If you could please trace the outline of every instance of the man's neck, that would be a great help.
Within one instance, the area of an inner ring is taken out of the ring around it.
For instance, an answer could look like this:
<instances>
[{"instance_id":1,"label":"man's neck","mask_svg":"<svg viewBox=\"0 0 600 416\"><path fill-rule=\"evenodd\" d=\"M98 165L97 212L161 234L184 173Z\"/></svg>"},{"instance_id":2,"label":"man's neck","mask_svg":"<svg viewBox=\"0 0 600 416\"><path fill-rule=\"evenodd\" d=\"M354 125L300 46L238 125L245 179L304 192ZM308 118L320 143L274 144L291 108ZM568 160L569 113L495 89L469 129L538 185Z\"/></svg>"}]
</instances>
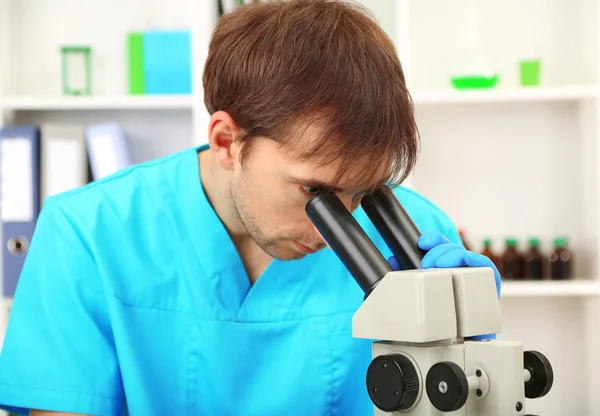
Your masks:
<instances>
[{"instance_id":1,"label":"man's neck","mask_svg":"<svg viewBox=\"0 0 600 416\"><path fill-rule=\"evenodd\" d=\"M220 171L209 149L199 153L198 158L199 163L201 180L206 196L217 215L223 223L233 242L245 267L249 278L252 284L256 281L269 264L272 258L259 247L252 239L243 225L231 200L229 192L229 172Z\"/></svg>"}]
</instances>

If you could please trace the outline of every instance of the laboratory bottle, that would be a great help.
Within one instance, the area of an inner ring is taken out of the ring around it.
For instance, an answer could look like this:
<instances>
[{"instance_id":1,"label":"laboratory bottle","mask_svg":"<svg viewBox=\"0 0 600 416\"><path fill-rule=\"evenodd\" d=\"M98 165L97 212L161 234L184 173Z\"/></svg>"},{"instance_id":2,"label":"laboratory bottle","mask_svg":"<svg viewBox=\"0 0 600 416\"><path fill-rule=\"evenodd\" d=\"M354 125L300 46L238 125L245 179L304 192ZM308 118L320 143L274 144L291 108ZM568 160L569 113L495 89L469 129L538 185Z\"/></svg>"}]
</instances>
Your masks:
<instances>
[{"instance_id":1,"label":"laboratory bottle","mask_svg":"<svg viewBox=\"0 0 600 416\"><path fill-rule=\"evenodd\" d=\"M523 261L524 271L523 275L524 279L535 280L540 280L544 278L544 258L541 253L539 249L540 242L539 238L529 238L529 247L527 251L523 254Z\"/></svg>"},{"instance_id":2,"label":"laboratory bottle","mask_svg":"<svg viewBox=\"0 0 600 416\"><path fill-rule=\"evenodd\" d=\"M492 245L491 239L488 238L483 240L483 251L480 253L489 258L499 271L501 273L502 273L501 269L501 265L498 258L495 254L491 248L491 243Z\"/></svg>"},{"instance_id":3,"label":"laboratory bottle","mask_svg":"<svg viewBox=\"0 0 600 416\"><path fill-rule=\"evenodd\" d=\"M498 82L498 74L491 63L490 56L490 52L482 40L480 29L479 14L477 10L478 5L476 0L467 0L463 7L464 12L461 17L463 23L461 28L457 34L459 41L452 60L451 71L451 82L455 89L467 89L490 88L495 87Z\"/></svg>"},{"instance_id":4,"label":"laboratory bottle","mask_svg":"<svg viewBox=\"0 0 600 416\"><path fill-rule=\"evenodd\" d=\"M513 238L509 238L505 240L506 247L501 257L502 273L502 278L506 280L513 280L522 278L522 255L518 252L517 247L517 240Z\"/></svg>"},{"instance_id":5,"label":"laboratory bottle","mask_svg":"<svg viewBox=\"0 0 600 416\"><path fill-rule=\"evenodd\" d=\"M557 237L554 241L554 250L550 255L549 259L550 263L550 277L554 280L563 280L571 278L572 264L572 255L570 251L567 247L568 242L566 237Z\"/></svg>"}]
</instances>

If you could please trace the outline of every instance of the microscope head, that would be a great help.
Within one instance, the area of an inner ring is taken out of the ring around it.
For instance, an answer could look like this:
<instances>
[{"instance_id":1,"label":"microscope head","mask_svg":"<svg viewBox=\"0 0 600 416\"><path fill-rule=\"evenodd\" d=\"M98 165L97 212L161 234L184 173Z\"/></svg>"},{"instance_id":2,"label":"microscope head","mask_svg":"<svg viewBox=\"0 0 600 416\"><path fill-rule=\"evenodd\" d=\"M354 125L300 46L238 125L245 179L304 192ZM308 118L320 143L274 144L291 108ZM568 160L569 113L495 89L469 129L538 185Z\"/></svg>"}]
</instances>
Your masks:
<instances>
[{"instance_id":1,"label":"microscope head","mask_svg":"<svg viewBox=\"0 0 600 416\"><path fill-rule=\"evenodd\" d=\"M406 268L402 271L393 271L389 264L335 194L326 193L315 196L307 203L306 213L365 293L365 301L353 318L353 337L402 342L431 342L483 335L500 332L501 316L493 269L487 268L421 269L421 261L425 253L417 245L421 233L389 187L382 187L362 200L362 207L400 264Z\"/></svg>"}]
</instances>

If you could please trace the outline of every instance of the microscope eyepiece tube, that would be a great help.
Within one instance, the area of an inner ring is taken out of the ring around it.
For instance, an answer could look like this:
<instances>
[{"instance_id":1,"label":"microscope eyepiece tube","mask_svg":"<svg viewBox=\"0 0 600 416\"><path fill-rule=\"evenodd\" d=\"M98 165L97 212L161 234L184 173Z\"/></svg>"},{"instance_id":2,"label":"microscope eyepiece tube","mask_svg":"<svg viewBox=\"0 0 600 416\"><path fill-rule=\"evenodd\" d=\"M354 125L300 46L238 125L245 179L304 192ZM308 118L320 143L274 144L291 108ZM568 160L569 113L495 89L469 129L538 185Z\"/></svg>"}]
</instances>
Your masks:
<instances>
[{"instance_id":1,"label":"microscope eyepiece tube","mask_svg":"<svg viewBox=\"0 0 600 416\"><path fill-rule=\"evenodd\" d=\"M392 271L391 266L375 246L348 210L334 193L323 193L315 196L308 202L305 209L308 216L332 249L349 271L364 292L368 296L378 283L388 272Z\"/></svg>"},{"instance_id":2,"label":"microscope eyepiece tube","mask_svg":"<svg viewBox=\"0 0 600 416\"><path fill-rule=\"evenodd\" d=\"M421 269L421 262L426 252L418 247L418 240L421 234L418 228L413 221L392 191L389 187L385 186L378 189L371 194L363 198L361 204L365 212L375 227L379 232L396 259L406 270L417 269Z\"/></svg>"}]
</instances>

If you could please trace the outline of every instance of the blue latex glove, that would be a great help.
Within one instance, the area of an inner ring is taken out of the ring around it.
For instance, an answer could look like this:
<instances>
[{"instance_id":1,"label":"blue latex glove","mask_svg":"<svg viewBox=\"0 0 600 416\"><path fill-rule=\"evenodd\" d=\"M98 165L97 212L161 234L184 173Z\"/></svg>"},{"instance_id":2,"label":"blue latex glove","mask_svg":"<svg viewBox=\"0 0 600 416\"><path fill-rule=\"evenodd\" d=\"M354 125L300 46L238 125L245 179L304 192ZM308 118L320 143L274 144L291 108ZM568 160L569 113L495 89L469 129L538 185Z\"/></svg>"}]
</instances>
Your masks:
<instances>
[{"instance_id":1,"label":"blue latex glove","mask_svg":"<svg viewBox=\"0 0 600 416\"><path fill-rule=\"evenodd\" d=\"M499 272L491 260L484 255L466 250L463 245L450 242L445 236L436 231L430 231L422 234L418 241L419 247L427 252L422 260L421 265L422 269L437 268L470 267L488 267L492 268L494 272L497 292L500 298L501 280ZM392 256L388 261L391 267L395 270L402 270L403 268L396 259ZM495 339L495 334L489 334L468 338L472 340Z\"/></svg>"}]
</instances>

